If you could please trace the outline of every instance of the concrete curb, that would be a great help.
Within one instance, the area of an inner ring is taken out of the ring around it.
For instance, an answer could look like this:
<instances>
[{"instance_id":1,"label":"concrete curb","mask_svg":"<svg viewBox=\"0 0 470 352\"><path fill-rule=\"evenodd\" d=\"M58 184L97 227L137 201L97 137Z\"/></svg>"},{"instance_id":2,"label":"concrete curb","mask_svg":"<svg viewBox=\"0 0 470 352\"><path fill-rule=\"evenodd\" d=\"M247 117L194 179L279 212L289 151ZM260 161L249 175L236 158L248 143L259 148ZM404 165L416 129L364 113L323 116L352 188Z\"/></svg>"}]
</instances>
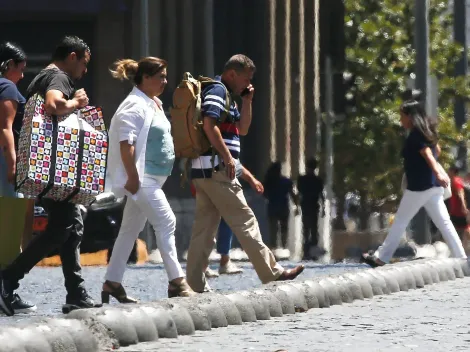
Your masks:
<instances>
[{"instance_id":1,"label":"concrete curb","mask_svg":"<svg viewBox=\"0 0 470 352\"><path fill-rule=\"evenodd\" d=\"M166 338L175 338L181 335L191 335L197 330L207 330L261 320L267 320L287 314L293 314L315 308L326 308L332 305L339 305L357 300L369 299L375 296L422 288L440 282L470 276L470 266L467 260L459 259L435 259L404 262L373 269L359 270L338 275L313 278L302 281L271 283L252 290L224 294L209 293L190 298L164 299L160 301L133 305L108 306L101 308L75 311L62 318L29 321L27 325L20 323L13 326L0 327L0 352L89 352L111 350L124 346Z\"/></svg>"}]
</instances>

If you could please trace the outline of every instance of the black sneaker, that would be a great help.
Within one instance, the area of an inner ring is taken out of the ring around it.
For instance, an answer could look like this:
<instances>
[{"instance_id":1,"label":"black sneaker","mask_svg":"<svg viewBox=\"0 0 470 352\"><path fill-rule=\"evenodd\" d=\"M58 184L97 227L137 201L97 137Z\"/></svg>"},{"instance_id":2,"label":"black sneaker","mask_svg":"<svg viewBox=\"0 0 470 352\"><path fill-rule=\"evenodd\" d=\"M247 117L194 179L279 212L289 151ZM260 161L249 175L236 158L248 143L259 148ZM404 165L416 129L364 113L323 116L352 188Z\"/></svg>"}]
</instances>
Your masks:
<instances>
[{"instance_id":1,"label":"black sneaker","mask_svg":"<svg viewBox=\"0 0 470 352\"><path fill-rule=\"evenodd\" d=\"M79 309L95 308L103 306L102 304L98 304L94 302L94 301L84 288L79 288L75 294L67 294L66 301L62 308L62 313L67 314L74 310Z\"/></svg>"},{"instance_id":2,"label":"black sneaker","mask_svg":"<svg viewBox=\"0 0 470 352\"><path fill-rule=\"evenodd\" d=\"M15 313L24 313L33 312L37 310L37 306L33 304L22 299L21 298L18 294L13 294L13 299L11 303Z\"/></svg>"},{"instance_id":3,"label":"black sneaker","mask_svg":"<svg viewBox=\"0 0 470 352\"><path fill-rule=\"evenodd\" d=\"M15 312L14 311L12 304L13 298L12 290L10 288L11 286L9 282L2 277L1 272L0 273L0 309L8 316L13 316Z\"/></svg>"}]
</instances>

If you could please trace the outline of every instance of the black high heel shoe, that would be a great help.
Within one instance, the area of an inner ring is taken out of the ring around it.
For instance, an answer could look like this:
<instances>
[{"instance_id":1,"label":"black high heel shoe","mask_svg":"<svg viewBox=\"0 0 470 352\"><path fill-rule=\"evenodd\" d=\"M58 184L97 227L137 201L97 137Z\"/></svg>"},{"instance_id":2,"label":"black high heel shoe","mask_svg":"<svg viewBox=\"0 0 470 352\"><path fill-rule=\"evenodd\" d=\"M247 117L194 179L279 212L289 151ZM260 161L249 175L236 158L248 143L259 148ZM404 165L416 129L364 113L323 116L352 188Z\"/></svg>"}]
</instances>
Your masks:
<instances>
[{"instance_id":1,"label":"black high heel shoe","mask_svg":"<svg viewBox=\"0 0 470 352\"><path fill-rule=\"evenodd\" d=\"M124 288L120 283L117 287L112 286L107 280L104 284L107 290L102 290L101 295L102 303L105 304L109 304L110 296L114 297L119 303L125 303L123 304L133 303L137 303L139 302L135 299L131 297L127 296L127 295Z\"/></svg>"}]
</instances>

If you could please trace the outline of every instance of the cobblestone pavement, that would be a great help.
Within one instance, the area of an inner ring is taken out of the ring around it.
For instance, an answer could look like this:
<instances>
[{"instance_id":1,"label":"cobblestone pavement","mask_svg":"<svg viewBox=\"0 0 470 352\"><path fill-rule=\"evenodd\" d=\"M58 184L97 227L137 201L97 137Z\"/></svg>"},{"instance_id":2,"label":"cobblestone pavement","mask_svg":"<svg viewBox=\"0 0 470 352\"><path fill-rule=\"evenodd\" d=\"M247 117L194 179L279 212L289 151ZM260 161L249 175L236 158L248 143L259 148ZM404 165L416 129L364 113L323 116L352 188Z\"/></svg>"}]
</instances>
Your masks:
<instances>
[{"instance_id":1,"label":"cobblestone pavement","mask_svg":"<svg viewBox=\"0 0 470 352\"><path fill-rule=\"evenodd\" d=\"M440 283L420 289L383 296L324 309L313 309L306 312L265 321L217 329L206 332L197 331L194 336L182 336L177 339L161 339L156 342L121 348L122 352L171 351L180 352L219 351L233 352L244 351L270 351L285 350L289 352L314 352L405 351L470 351L470 336L469 332L470 308L469 298L470 286L470 277L453 281Z\"/></svg>"},{"instance_id":2,"label":"cobblestone pavement","mask_svg":"<svg viewBox=\"0 0 470 352\"><path fill-rule=\"evenodd\" d=\"M61 268L48 268L36 267L20 282L21 286L18 292L22 298L35 303L39 309L34 313L24 314L18 314L13 317L7 317L0 314L0 325L7 324L17 321L27 321L35 317L61 315L61 308L65 300L65 289L63 285L64 281ZM163 265L147 265L129 266L125 274L123 285L124 285L128 294L142 301L151 301L166 297L168 281ZM245 270L244 274L228 276L224 275L214 279L208 279L211 287L222 292L246 289L262 285L250 263L238 263ZM311 263L304 263L307 268L299 279L303 278L339 273L349 270L356 270L363 266L356 264L345 264L323 265ZM106 267L83 267L86 288L95 300L100 300L101 288ZM287 268L292 267L296 263L288 262L280 262ZM214 269L218 269L218 265L210 265Z\"/></svg>"}]
</instances>

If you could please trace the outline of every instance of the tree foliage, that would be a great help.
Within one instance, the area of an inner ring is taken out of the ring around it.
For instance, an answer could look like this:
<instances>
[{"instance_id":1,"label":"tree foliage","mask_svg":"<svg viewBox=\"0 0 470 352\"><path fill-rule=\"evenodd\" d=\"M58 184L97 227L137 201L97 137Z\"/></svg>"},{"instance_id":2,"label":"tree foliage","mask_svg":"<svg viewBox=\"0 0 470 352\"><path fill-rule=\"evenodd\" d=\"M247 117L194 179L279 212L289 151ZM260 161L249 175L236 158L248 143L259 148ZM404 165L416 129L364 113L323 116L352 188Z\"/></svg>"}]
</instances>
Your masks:
<instances>
[{"instance_id":1,"label":"tree foliage","mask_svg":"<svg viewBox=\"0 0 470 352\"><path fill-rule=\"evenodd\" d=\"M407 78L413 77L415 71L416 55L414 48L414 33L413 1L380 0L345 0L346 70L356 75L356 111L348 115L344 121L335 125L335 172L334 191L340 199L348 192L356 192L361 196L362 204L366 211L378 210L389 200L395 201L400 190L402 171L401 149L405 134L399 123L399 110L402 94L406 89ZM468 97L468 91L465 79L453 77L455 66L463 50L452 41L452 13L448 8L448 1L431 0L430 13L430 73L439 79L439 127L443 150L442 161L447 167L451 157L449 151L456 141L468 139L469 135L467 125L457 132L453 120L453 110L454 98L459 95Z\"/></svg>"}]
</instances>

